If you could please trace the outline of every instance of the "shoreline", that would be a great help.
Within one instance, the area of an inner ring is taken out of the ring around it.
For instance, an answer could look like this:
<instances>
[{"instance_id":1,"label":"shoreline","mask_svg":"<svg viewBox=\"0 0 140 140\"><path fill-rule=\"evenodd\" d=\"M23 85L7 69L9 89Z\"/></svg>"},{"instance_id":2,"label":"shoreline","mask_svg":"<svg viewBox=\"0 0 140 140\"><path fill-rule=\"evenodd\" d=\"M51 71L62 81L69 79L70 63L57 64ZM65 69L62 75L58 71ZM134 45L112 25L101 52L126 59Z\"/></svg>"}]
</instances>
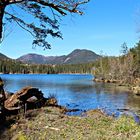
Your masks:
<instances>
[{"instance_id":1,"label":"shoreline","mask_svg":"<svg viewBox=\"0 0 140 140\"><path fill-rule=\"evenodd\" d=\"M114 139L112 138L121 139L127 139L140 138L140 127L131 116L122 116L118 118L116 118L112 116L107 115L106 113L99 109L89 110L85 112L80 116L70 116L66 115L66 111L73 111L66 108L62 106L56 105L57 101L54 102L51 98L50 101L46 103L52 105L50 106L46 106L36 109L30 109L25 112L21 112L16 115L12 115L6 118L7 120L6 122L2 122L0 128L0 139L4 140L11 139L16 140L20 139L25 140L45 139L52 140L50 139L56 140L60 139L61 140L73 139L74 140L80 139L78 140L83 140L90 139L88 140L99 139Z\"/></svg>"},{"instance_id":2,"label":"shoreline","mask_svg":"<svg viewBox=\"0 0 140 140\"><path fill-rule=\"evenodd\" d=\"M98 78L93 78L93 81L98 83L113 84L120 89L122 89L122 88L129 92L131 92L135 95L140 96L140 85L136 85L132 84L132 85L126 83L122 83L120 80L113 80Z\"/></svg>"},{"instance_id":3,"label":"shoreline","mask_svg":"<svg viewBox=\"0 0 140 140\"><path fill-rule=\"evenodd\" d=\"M51 73L53 74L49 73L51 74L43 73L0 73L0 75L19 75L17 74L26 75L35 75L36 74L41 75L45 75L43 74L48 75L53 75L54 74L55 75L60 74L64 74L77 75L93 75L90 73Z\"/></svg>"},{"instance_id":4,"label":"shoreline","mask_svg":"<svg viewBox=\"0 0 140 140\"><path fill-rule=\"evenodd\" d=\"M42 108L33 110L29 110L25 115L20 114L14 118L9 118L9 122L3 126L7 127L3 130L5 131L1 132L0 139L4 140L11 139L16 140L20 139L27 140L41 139L58 140L58 139L65 140L71 139L75 140L80 139L78 140L82 140L89 139L87 140L100 139L133 139L135 138L138 139L140 138L140 126L136 123L134 121L131 117L125 116L123 116L117 119L113 118L114 117L107 116L102 112L99 110L93 110L87 111L85 116L84 117L76 116L68 116L62 113L61 110L55 107L44 107ZM14 119L14 123L9 123L13 121Z\"/></svg>"}]
</instances>

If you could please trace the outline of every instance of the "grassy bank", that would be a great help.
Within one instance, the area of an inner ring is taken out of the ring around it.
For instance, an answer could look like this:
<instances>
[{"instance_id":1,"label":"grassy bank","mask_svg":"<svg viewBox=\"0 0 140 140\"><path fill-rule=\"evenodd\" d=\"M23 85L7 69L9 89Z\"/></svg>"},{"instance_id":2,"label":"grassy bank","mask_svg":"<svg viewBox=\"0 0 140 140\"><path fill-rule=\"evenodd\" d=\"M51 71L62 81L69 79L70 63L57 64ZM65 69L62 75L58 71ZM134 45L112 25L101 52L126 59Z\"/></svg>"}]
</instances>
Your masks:
<instances>
[{"instance_id":1,"label":"grassy bank","mask_svg":"<svg viewBox=\"0 0 140 140\"><path fill-rule=\"evenodd\" d=\"M100 140L105 139L103 140L114 139L123 140L125 139L136 140L140 139L140 126L134 122L132 118L124 116L118 119L113 118L105 115L101 112L98 110L94 110L87 112L85 116L84 117L68 116L62 114L61 110L57 108L53 107L46 107L41 109L29 111L27 112L26 116L17 116L18 118L15 123L11 124L7 129L1 136L1 139L4 140L10 139L15 140L92 140L97 139L95 140Z\"/></svg>"}]
</instances>

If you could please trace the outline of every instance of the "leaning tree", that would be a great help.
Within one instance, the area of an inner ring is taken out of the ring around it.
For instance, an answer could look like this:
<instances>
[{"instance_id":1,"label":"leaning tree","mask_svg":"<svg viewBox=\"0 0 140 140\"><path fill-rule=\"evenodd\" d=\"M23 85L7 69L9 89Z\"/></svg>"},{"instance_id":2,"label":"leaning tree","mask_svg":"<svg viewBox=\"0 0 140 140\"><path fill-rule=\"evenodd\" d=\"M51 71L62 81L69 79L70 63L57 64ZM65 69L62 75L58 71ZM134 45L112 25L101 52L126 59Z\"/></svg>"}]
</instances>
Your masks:
<instances>
[{"instance_id":1,"label":"leaning tree","mask_svg":"<svg viewBox=\"0 0 140 140\"><path fill-rule=\"evenodd\" d=\"M41 46L45 49L51 47L47 40L47 37L50 36L55 37L62 38L62 35L59 29L59 25L60 25L59 21L61 17L66 15L69 13L77 13L81 15L84 13L81 10L80 5L87 3L90 0L0 0L0 42L2 42L4 35L4 30L7 26L5 25L8 23L12 23L16 24L22 28L30 33L33 37L33 45L37 46L35 45Z\"/></svg>"}]
</instances>

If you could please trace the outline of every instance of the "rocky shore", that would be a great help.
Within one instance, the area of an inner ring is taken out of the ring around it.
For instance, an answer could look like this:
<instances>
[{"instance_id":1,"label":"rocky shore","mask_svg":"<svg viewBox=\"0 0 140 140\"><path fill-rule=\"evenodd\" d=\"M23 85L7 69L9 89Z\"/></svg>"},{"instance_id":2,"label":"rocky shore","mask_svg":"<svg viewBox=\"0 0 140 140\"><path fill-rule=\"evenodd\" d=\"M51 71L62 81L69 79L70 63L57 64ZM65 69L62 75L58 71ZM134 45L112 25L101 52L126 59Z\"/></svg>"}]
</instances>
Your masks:
<instances>
[{"instance_id":1,"label":"rocky shore","mask_svg":"<svg viewBox=\"0 0 140 140\"><path fill-rule=\"evenodd\" d=\"M127 88L127 90L128 90L133 93L134 93L134 95L140 96L140 78L136 78L133 83L133 84L124 83L122 80L108 79L107 79L100 77L96 78L96 77L92 80L95 82L109 83L113 83L120 87L123 86Z\"/></svg>"},{"instance_id":2,"label":"rocky shore","mask_svg":"<svg viewBox=\"0 0 140 140\"><path fill-rule=\"evenodd\" d=\"M101 139L107 140L109 139L122 140L126 139L131 140L140 139L140 125L135 122L133 118L127 116L123 116L118 119L112 117L105 114L100 110L90 110L83 113L79 116L69 116L65 113L69 111L75 111L73 110L69 110L62 106L58 105L57 100L53 95L47 98L44 98L43 93L39 89L31 87L26 87L13 94L6 96L5 107L9 112L10 114L6 116L5 121L2 121L0 127L0 140L58 140L94 140L92 139L103 140ZM15 115L10 112L14 110L17 111Z\"/></svg>"}]
</instances>

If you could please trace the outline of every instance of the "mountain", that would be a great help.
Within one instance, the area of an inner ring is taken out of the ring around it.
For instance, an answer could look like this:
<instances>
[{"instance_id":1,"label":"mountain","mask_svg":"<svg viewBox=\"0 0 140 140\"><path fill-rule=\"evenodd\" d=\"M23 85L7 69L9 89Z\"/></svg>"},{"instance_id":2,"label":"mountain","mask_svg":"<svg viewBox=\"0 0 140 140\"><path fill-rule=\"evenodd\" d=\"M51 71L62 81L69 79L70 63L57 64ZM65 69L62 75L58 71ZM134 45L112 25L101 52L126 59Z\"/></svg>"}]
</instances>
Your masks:
<instances>
[{"instance_id":1,"label":"mountain","mask_svg":"<svg viewBox=\"0 0 140 140\"><path fill-rule=\"evenodd\" d=\"M9 59L11 59L5 55L1 53L0 54L0 60Z\"/></svg>"},{"instance_id":2,"label":"mountain","mask_svg":"<svg viewBox=\"0 0 140 140\"><path fill-rule=\"evenodd\" d=\"M68 55L66 57L64 61L65 64L73 64L86 63L94 61L98 58L100 57L100 56L89 50L83 49L84 50L77 49L75 50Z\"/></svg>"},{"instance_id":3,"label":"mountain","mask_svg":"<svg viewBox=\"0 0 140 140\"><path fill-rule=\"evenodd\" d=\"M25 55L24 55L18 58L17 61L19 61L30 64L53 64L62 63L64 58L63 57L63 56L58 57L56 56L46 56L35 54L27 54Z\"/></svg>"},{"instance_id":4,"label":"mountain","mask_svg":"<svg viewBox=\"0 0 140 140\"><path fill-rule=\"evenodd\" d=\"M100 56L93 52L89 50L84 49L80 50L82 49L77 49L71 52L71 53L67 55L57 56L46 56L35 54L27 54L22 56L17 59L19 61L30 64L74 64L85 63L92 62L99 58Z\"/></svg>"},{"instance_id":5,"label":"mountain","mask_svg":"<svg viewBox=\"0 0 140 140\"><path fill-rule=\"evenodd\" d=\"M30 53L32 54L27 54L22 56L17 59L19 61L23 61L21 62L33 64L34 63L39 64L40 63L44 64L46 60L46 57L42 55L34 54Z\"/></svg>"}]
</instances>

